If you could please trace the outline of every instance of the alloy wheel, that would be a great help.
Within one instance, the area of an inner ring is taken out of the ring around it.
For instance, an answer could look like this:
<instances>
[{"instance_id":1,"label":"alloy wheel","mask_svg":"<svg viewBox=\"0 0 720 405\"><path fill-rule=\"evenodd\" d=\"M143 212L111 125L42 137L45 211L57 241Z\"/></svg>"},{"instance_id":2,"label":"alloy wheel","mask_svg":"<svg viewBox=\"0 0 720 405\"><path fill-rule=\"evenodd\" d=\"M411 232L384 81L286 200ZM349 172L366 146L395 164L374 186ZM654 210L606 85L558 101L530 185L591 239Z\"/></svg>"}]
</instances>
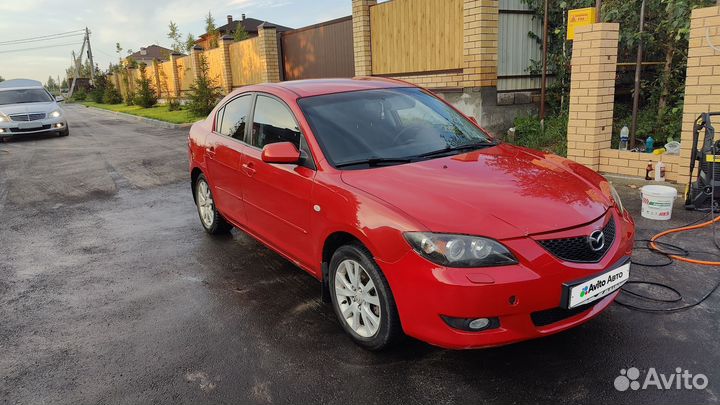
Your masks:
<instances>
[{"instance_id":1,"label":"alloy wheel","mask_svg":"<svg viewBox=\"0 0 720 405\"><path fill-rule=\"evenodd\" d=\"M335 275L335 285L336 301L343 319L351 329L361 337L369 338L375 335L379 329L382 315L380 305L380 300L374 283L365 268L357 261L349 259L342 261L339 265Z\"/></svg>"},{"instance_id":2,"label":"alloy wheel","mask_svg":"<svg viewBox=\"0 0 720 405\"><path fill-rule=\"evenodd\" d=\"M206 228L212 227L215 215L214 204L210 190L210 189L206 181L202 180L198 183L197 200L197 204L201 219Z\"/></svg>"}]
</instances>

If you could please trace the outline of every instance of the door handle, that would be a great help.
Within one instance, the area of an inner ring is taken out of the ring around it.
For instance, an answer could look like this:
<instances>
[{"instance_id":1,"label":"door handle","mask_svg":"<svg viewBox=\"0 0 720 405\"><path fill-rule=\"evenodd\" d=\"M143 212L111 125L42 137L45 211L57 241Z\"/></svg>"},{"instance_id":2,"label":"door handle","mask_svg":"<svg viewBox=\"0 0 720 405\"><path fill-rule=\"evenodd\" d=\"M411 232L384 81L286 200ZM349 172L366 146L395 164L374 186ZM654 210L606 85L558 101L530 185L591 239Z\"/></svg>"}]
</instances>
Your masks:
<instances>
[{"instance_id":1,"label":"door handle","mask_svg":"<svg viewBox=\"0 0 720 405\"><path fill-rule=\"evenodd\" d=\"M242 164L242 168L246 175L247 175L250 177L251 177L255 174L256 170L254 167L254 164L251 162L247 162L249 163Z\"/></svg>"},{"instance_id":2,"label":"door handle","mask_svg":"<svg viewBox=\"0 0 720 405\"><path fill-rule=\"evenodd\" d=\"M215 155L215 147L213 146L209 146L207 150L207 152L211 157Z\"/></svg>"}]
</instances>

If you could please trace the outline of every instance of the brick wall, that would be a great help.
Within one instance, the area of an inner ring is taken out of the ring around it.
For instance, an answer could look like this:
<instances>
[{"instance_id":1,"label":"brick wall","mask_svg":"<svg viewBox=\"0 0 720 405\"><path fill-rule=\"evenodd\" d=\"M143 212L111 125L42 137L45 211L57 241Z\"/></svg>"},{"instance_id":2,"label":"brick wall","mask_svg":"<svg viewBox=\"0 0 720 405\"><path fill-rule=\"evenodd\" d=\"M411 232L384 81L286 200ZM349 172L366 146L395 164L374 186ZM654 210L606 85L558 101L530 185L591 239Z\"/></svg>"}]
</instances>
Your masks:
<instances>
[{"instance_id":1,"label":"brick wall","mask_svg":"<svg viewBox=\"0 0 720 405\"><path fill-rule=\"evenodd\" d=\"M645 177L648 161L652 161L653 170L661 159L665 165L666 171L666 180L671 181L678 181L678 167L680 160L679 155L657 155L646 153L640 153L610 149L604 149L600 151L599 166L599 171L603 173L615 174L636 177ZM650 175L654 178L654 172Z\"/></svg>"},{"instance_id":2,"label":"brick wall","mask_svg":"<svg viewBox=\"0 0 720 405\"><path fill-rule=\"evenodd\" d=\"M710 47L707 39L708 35L711 43L716 47L720 47L720 7L716 6L692 10L689 46L683 118L683 128L681 138L681 146L678 183L686 184L688 177L693 124L701 113L720 111L720 53ZM714 123L716 128L720 128L720 120Z\"/></svg>"},{"instance_id":3,"label":"brick wall","mask_svg":"<svg viewBox=\"0 0 720 405\"><path fill-rule=\"evenodd\" d=\"M498 32L499 11L498 0L465 0L463 6L464 50L463 87L482 87L497 86Z\"/></svg>"},{"instance_id":4,"label":"brick wall","mask_svg":"<svg viewBox=\"0 0 720 405\"><path fill-rule=\"evenodd\" d=\"M601 150L610 148L612 126L615 80L619 32L619 25L615 23L600 23L576 29L573 48L568 132L568 158L591 167L599 171Z\"/></svg>"}]
</instances>

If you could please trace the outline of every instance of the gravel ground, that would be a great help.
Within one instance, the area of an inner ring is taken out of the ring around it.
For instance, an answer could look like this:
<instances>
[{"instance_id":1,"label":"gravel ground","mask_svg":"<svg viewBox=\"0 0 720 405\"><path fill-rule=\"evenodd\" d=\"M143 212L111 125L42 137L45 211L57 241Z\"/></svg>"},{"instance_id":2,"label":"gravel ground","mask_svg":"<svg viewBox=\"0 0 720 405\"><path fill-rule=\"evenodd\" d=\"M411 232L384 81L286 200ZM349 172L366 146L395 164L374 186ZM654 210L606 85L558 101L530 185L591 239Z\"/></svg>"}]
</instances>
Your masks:
<instances>
[{"instance_id":1,"label":"gravel ground","mask_svg":"<svg viewBox=\"0 0 720 405\"><path fill-rule=\"evenodd\" d=\"M162 129L80 106L67 106L72 134L67 138L33 137L0 145L0 402L14 404L69 403L411 403L499 402L506 403L717 403L720 390L720 291L691 311L672 314L646 314L616 305L588 324L548 338L493 349L469 351L446 351L412 340L386 353L369 353L353 345L341 330L330 307L319 302L319 284L309 276L241 232L215 239L202 232L189 189L185 130ZM661 268L633 267L632 278L671 283L690 303L708 291L720 276L718 268L676 264ZM669 375L678 367L708 376L707 389L617 391L612 384L622 369L637 367L643 376L652 368ZM677 209L670 223L647 221L639 217L639 192L624 181L617 182L626 205L637 216L638 238L646 238L667 227L696 220L702 215ZM713 251L712 232L708 230L667 238L692 250ZM636 260L661 260L639 250Z\"/></svg>"}]
</instances>

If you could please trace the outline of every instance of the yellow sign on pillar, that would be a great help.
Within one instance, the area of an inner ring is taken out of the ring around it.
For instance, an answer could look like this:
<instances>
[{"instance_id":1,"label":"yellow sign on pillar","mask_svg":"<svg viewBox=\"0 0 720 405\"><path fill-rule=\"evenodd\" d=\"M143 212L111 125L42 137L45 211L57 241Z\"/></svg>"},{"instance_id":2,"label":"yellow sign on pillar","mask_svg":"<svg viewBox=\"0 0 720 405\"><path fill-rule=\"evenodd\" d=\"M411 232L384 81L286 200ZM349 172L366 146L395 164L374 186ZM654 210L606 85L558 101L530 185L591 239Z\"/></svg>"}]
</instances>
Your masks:
<instances>
[{"instance_id":1,"label":"yellow sign on pillar","mask_svg":"<svg viewBox=\"0 0 720 405\"><path fill-rule=\"evenodd\" d=\"M589 8L586 8L570 10L568 12L567 40L574 40L575 28L590 25L596 23L596 10L593 6Z\"/></svg>"}]
</instances>

